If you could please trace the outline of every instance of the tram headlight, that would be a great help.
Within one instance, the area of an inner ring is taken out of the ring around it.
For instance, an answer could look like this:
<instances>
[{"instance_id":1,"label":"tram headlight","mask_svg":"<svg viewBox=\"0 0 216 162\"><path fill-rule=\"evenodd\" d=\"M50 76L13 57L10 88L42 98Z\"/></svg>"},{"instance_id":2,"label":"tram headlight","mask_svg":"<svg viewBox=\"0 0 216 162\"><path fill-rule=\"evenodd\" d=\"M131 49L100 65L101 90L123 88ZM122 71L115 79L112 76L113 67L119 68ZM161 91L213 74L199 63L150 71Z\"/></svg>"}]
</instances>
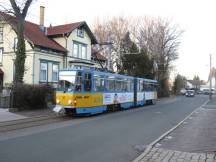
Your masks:
<instances>
[{"instance_id":1,"label":"tram headlight","mask_svg":"<svg viewBox=\"0 0 216 162\"><path fill-rule=\"evenodd\" d=\"M60 102L60 100L58 99L56 99L56 103L59 104Z\"/></svg>"},{"instance_id":2,"label":"tram headlight","mask_svg":"<svg viewBox=\"0 0 216 162\"><path fill-rule=\"evenodd\" d=\"M74 100L74 106L76 106L77 102L78 101Z\"/></svg>"},{"instance_id":3,"label":"tram headlight","mask_svg":"<svg viewBox=\"0 0 216 162\"><path fill-rule=\"evenodd\" d=\"M72 104L72 100L68 100L68 104Z\"/></svg>"}]
</instances>

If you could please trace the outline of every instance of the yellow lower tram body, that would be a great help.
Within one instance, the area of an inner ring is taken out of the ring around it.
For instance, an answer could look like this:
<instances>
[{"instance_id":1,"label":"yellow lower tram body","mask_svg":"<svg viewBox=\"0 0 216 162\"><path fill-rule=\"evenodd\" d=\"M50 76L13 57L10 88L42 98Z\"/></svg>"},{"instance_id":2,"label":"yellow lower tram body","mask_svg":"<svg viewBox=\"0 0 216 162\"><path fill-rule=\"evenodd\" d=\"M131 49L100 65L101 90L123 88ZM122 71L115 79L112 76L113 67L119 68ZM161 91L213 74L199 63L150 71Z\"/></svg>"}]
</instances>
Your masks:
<instances>
[{"instance_id":1,"label":"yellow lower tram body","mask_svg":"<svg viewBox=\"0 0 216 162\"><path fill-rule=\"evenodd\" d=\"M58 92L57 90L56 95L56 102L57 106L62 108L67 112L71 112L75 114L93 114L102 113L108 111L112 111L116 109L127 109L129 108L138 106L142 106L149 103L154 103L154 102L157 98L157 93L152 91L153 92L137 92L135 95L134 92L120 93L70 93Z\"/></svg>"}]
</instances>

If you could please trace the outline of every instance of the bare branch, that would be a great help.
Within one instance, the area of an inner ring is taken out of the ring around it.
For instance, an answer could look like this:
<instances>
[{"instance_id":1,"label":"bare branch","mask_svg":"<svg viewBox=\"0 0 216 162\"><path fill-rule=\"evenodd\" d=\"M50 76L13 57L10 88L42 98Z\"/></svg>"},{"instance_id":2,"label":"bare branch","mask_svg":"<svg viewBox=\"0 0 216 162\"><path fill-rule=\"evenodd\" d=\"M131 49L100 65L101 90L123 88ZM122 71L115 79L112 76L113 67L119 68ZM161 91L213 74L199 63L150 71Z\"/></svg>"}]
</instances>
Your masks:
<instances>
[{"instance_id":1,"label":"bare branch","mask_svg":"<svg viewBox=\"0 0 216 162\"><path fill-rule=\"evenodd\" d=\"M15 13L16 17L19 17L20 15L20 9L17 5L15 1L16 0L10 0L11 5Z\"/></svg>"},{"instance_id":2,"label":"bare branch","mask_svg":"<svg viewBox=\"0 0 216 162\"><path fill-rule=\"evenodd\" d=\"M33 0L27 0L23 9L22 14L23 17L27 17L26 16L28 9L30 6Z\"/></svg>"}]
</instances>

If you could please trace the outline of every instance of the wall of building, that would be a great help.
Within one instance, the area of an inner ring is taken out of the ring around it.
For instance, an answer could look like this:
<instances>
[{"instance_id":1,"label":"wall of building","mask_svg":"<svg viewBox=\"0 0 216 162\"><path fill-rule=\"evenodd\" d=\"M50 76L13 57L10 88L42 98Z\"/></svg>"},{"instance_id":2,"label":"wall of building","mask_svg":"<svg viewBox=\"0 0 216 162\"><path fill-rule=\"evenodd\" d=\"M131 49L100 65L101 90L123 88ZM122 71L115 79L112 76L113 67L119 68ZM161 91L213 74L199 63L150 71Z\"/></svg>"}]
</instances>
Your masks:
<instances>
[{"instance_id":1,"label":"wall of building","mask_svg":"<svg viewBox=\"0 0 216 162\"><path fill-rule=\"evenodd\" d=\"M84 31L84 38L78 37L77 34L77 29L75 29L70 35L68 38L67 45L67 49L69 50L69 54L67 55L72 56L73 56L73 41L79 42L87 45L87 60L91 60L91 39L86 31Z\"/></svg>"},{"instance_id":2,"label":"wall of building","mask_svg":"<svg viewBox=\"0 0 216 162\"><path fill-rule=\"evenodd\" d=\"M17 36L15 32L9 24L2 22L0 24L3 28L3 43L0 43L0 48L2 48L3 49L2 62L0 62L0 67L4 73L3 81L4 87L5 85L9 85L12 83L14 75L14 69L15 51L14 47L15 45L15 38L17 38ZM26 62L25 67L26 69L24 77L24 81L27 83L32 83L32 80L30 79L32 75L32 49L30 45L27 40L25 40L26 44L26 52L27 50Z\"/></svg>"},{"instance_id":3,"label":"wall of building","mask_svg":"<svg viewBox=\"0 0 216 162\"><path fill-rule=\"evenodd\" d=\"M10 85L13 81L15 68L14 65L14 53L10 53L12 54L4 54L3 59L3 63L1 67L1 68L4 73L4 77L3 84L7 86L8 85ZM32 80L33 72L32 74L33 64L33 51L28 51L27 54L25 62L25 71L23 80L25 83L32 84Z\"/></svg>"},{"instance_id":4,"label":"wall of building","mask_svg":"<svg viewBox=\"0 0 216 162\"><path fill-rule=\"evenodd\" d=\"M55 41L63 47L66 48L66 41L67 37L56 37L58 38L53 38Z\"/></svg>"},{"instance_id":5,"label":"wall of building","mask_svg":"<svg viewBox=\"0 0 216 162\"><path fill-rule=\"evenodd\" d=\"M71 57L73 57L73 41L80 42L78 43L86 44L87 46L87 59L90 60L91 60L91 40L87 32L85 30L84 33L84 38L78 37L77 34L77 29L75 29L75 30L71 32L71 33L67 39L67 40L63 37L54 38L54 40L62 46L66 48L67 48L68 52L68 56ZM71 58L71 59L69 58L69 60L75 60Z\"/></svg>"},{"instance_id":6,"label":"wall of building","mask_svg":"<svg viewBox=\"0 0 216 162\"><path fill-rule=\"evenodd\" d=\"M0 43L0 47L3 47L4 49L4 53L9 53L14 52L14 41L16 37L17 39L17 36L15 32L12 27L8 24L3 22L0 22L0 26L3 26L3 43ZM27 50L32 50L31 46L30 45L27 41L26 39L26 50L29 51Z\"/></svg>"}]
</instances>

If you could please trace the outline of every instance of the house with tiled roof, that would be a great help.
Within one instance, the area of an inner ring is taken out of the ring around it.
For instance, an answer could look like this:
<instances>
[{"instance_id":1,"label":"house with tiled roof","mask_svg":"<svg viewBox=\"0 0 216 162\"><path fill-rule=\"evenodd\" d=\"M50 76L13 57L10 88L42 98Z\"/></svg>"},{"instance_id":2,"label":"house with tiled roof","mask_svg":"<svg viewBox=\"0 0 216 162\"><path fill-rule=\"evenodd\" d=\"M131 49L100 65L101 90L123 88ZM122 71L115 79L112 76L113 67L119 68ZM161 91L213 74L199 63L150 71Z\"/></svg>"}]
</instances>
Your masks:
<instances>
[{"instance_id":1,"label":"house with tiled roof","mask_svg":"<svg viewBox=\"0 0 216 162\"><path fill-rule=\"evenodd\" d=\"M40 24L36 24L25 20L24 29L24 34L26 46L26 53L27 55L25 64L26 72L25 70L24 81L26 83L32 84L45 83L54 83L54 84L58 82L58 71L63 68L75 67L79 68L86 67L98 67L97 61L94 59L104 62L106 61L106 58L101 55L97 52L92 54L92 46L98 43L95 37L85 21L55 26L45 27L43 22L44 18L44 7L41 7L40 14ZM15 68L14 65L17 37L15 25L17 23L17 19L10 15L0 12L0 84L3 85L11 84L13 80Z\"/></svg>"}]
</instances>

